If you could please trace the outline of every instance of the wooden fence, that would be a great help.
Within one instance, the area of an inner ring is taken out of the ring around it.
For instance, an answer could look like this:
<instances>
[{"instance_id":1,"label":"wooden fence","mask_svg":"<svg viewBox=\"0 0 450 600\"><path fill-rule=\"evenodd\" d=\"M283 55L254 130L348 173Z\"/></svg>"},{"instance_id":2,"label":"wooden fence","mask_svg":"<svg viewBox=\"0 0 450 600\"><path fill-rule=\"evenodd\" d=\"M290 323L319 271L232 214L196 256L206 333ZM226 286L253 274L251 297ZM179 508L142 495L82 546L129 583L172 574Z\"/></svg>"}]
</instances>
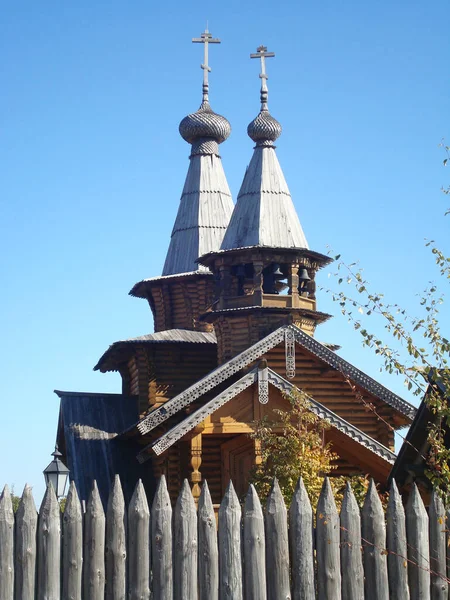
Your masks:
<instances>
[{"instance_id":1,"label":"wooden fence","mask_svg":"<svg viewBox=\"0 0 450 600\"><path fill-rule=\"evenodd\" d=\"M160 479L150 512L142 483L138 483L127 510L120 483L116 476L105 515L95 482L84 516L74 484L70 487L63 518L53 488L48 487L38 515L29 487L24 491L18 511L14 516L9 490L5 488L0 501L0 600L197 600L326 600L444 600L448 600L446 515L441 501L434 493L428 514L415 486L404 510L396 485L392 486L386 516L372 482L361 512L349 485L346 490L339 516L329 482L325 478L315 517L301 479L288 512L276 481L267 500L264 515L255 489L251 486L242 508L231 483L225 494L218 513L218 530L208 487L204 484L197 511L188 483L184 483L173 513L164 478Z\"/></svg>"}]
</instances>

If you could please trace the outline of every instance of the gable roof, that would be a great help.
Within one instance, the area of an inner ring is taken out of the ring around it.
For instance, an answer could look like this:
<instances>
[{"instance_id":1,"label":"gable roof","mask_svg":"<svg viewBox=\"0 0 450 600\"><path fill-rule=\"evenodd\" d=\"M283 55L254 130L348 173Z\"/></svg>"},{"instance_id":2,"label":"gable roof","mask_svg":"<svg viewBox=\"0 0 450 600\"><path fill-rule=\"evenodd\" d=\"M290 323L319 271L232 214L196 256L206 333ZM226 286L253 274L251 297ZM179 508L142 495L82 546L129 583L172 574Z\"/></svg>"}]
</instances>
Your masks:
<instances>
[{"instance_id":1,"label":"gable roof","mask_svg":"<svg viewBox=\"0 0 450 600\"><path fill-rule=\"evenodd\" d=\"M234 374L246 367L283 341L287 330L291 330L297 343L332 367L351 379L355 383L412 420L416 412L416 408L346 361L331 350L294 325L288 325L279 328L244 351L223 364L176 396L150 412L137 423L137 428L141 434L145 434L153 429L158 425Z\"/></svg>"},{"instance_id":2,"label":"gable roof","mask_svg":"<svg viewBox=\"0 0 450 600\"><path fill-rule=\"evenodd\" d=\"M138 461L143 462L148 458L147 449L151 448L157 455L161 454L196 426L221 407L248 387L257 382L259 369L255 366L252 370L186 418L161 436L157 441L142 450L138 455ZM309 403L309 409L317 416L324 420L344 434L391 464L395 462L395 454L379 442L353 425L307 394L307 399ZM291 392L300 389L282 377L272 369L267 368L268 382L282 392Z\"/></svg>"}]
</instances>

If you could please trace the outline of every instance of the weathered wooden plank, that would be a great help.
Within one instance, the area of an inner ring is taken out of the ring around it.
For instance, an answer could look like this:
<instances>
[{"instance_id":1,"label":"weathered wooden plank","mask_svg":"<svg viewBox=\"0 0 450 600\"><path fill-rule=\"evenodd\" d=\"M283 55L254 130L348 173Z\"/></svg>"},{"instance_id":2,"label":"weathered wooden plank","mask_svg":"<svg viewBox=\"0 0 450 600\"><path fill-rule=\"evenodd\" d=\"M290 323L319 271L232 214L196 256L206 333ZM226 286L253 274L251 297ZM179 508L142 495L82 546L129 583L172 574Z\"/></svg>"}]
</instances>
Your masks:
<instances>
[{"instance_id":1,"label":"weathered wooden plank","mask_svg":"<svg viewBox=\"0 0 450 600\"><path fill-rule=\"evenodd\" d=\"M361 549L361 525L360 510L349 482L347 482L342 504L340 515L340 523L341 529L340 533L341 547L342 597L346 600L364 600L364 576Z\"/></svg>"},{"instance_id":2,"label":"weathered wooden plank","mask_svg":"<svg viewBox=\"0 0 450 600\"><path fill-rule=\"evenodd\" d=\"M431 583L431 600L447 600L448 596L448 586L446 578L446 518L444 506L442 500L434 489L432 495L429 510L429 533L430 555Z\"/></svg>"},{"instance_id":3,"label":"weathered wooden plank","mask_svg":"<svg viewBox=\"0 0 450 600\"><path fill-rule=\"evenodd\" d=\"M386 548L386 530L384 512L381 503L374 481L371 479L362 510L362 524L363 552L365 580L365 594L366 600L389 600Z\"/></svg>"},{"instance_id":4,"label":"weathered wooden plank","mask_svg":"<svg viewBox=\"0 0 450 600\"><path fill-rule=\"evenodd\" d=\"M246 600L266 600L267 596L266 585L265 556L265 543L264 518L260 502L254 486L250 484L244 505L243 528L244 572L245 596Z\"/></svg>"},{"instance_id":5,"label":"weathered wooden plank","mask_svg":"<svg viewBox=\"0 0 450 600\"><path fill-rule=\"evenodd\" d=\"M130 502L128 510L128 546L129 550L128 561L129 587L128 600L148 600L150 597L150 513L144 488L141 479L137 484Z\"/></svg>"},{"instance_id":6,"label":"weathered wooden plank","mask_svg":"<svg viewBox=\"0 0 450 600\"><path fill-rule=\"evenodd\" d=\"M341 600L341 588L340 555L339 547L340 543L340 530L339 517L330 484L328 478L325 478L324 482L317 506L316 521L316 548L317 564L318 596L319 600Z\"/></svg>"},{"instance_id":7,"label":"weathered wooden plank","mask_svg":"<svg viewBox=\"0 0 450 600\"><path fill-rule=\"evenodd\" d=\"M38 581L37 600L60 600L60 566L61 544L61 530L60 507L53 488L50 482L47 488L39 510L37 538L38 542Z\"/></svg>"},{"instance_id":8,"label":"weathered wooden plank","mask_svg":"<svg viewBox=\"0 0 450 600\"><path fill-rule=\"evenodd\" d=\"M267 580L267 592L268 600L273 600L290 598L289 566L289 549L287 519L287 512L284 500L277 480L275 478L266 503L265 520L266 546L266 561L267 569L269 569Z\"/></svg>"},{"instance_id":9,"label":"weathered wooden plank","mask_svg":"<svg viewBox=\"0 0 450 600\"><path fill-rule=\"evenodd\" d=\"M174 600L183 600L187 598L197 599L197 574L198 566L197 557L198 543L197 539L198 531L196 509L194 500L187 479L185 479L176 503L174 514Z\"/></svg>"},{"instance_id":10,"label":"weathered wooden plank","mask_svg":"<svg viewBox=\"0 0 450 600\"><path fill-rule=\"evenodd\" d=\"M159 480L152 506L151 513L152 549L153 597L157 600L172 600L173 596L172 555L172 510L170 500L164 475Z\"/></svg>"},{"instance_id":11,"label":"weathered wooden plank","mask_svg":"<svg viewBox=\"0 0 450 600\"><path fill-rule=\"evenodd\" d=\"M37 523L38 515L32 493L31 487L25 486L16 515L15 538L15 600L34 600L36 593L36 545Z\"/></svg>"},{"instance_id":12,"label":"weathered wooden plank","mask_svg":"<svg viewBox=\"0 0 450 600\"><path fill-rule=\"evenodd\" d=\"M84 600L103 600L105 591L105 516L96 481L94 480L92 489L88 500L85 518L84 537L84 550L83 555L84 559L83 576Z\"/></svg>"},{"instance_id":13,"label":"weathered wooden plank","mask_svg":"<svg viewBox=\"0 0 450 600\"><path fill-rule=\"evenodd\" d=\"M125 600L126 592L126 518L124 498L119 476L116 474L112 489L109 496L106 515L106 598L109 600Z\"/></svg>"},{"instance_id":14,"label":"weathered wooden plank","mask_svg":"<svg viewBox=\"0 0 450 600\"><path fill-rule=\"evenodd\" d=\"M241 535L240 531L241 523L241 510L240 505L231 480L219 508L219 594L221 600L243 600L242 575L241 550Z\"/></svg>"},{"instance_id":15,"label":"weathered wooden plank","mask_svg":"<svg viewBox=\"0 0 450 600\"><path fill-rule=\"evenodd\" d=\"M82 534L83 522L82 511L74 481L70 485L65 507L63 518L63 562L62 566L63 576L63 597L72 600L81 600L82 586Z\"/></svg>"},{"instance_id":16,"label":"weathered wooden plank","mask_svg":"<svg viewBox=\"0 0 450 600\"><path fill-rule=\"evenodd\" d=\"M5 485L0 498L0 598L3 600L13 600L14 588L14 515L11 496L8 486Z\"/></svg>"},{"instance_id":17,"label":"weathered wooden plank","mask_svg":"<svg viewBox=\"0 0 450 600\"><path fill-rule=\"evenodd\" d=\"M408 568L410 595L411 600L430 600L430 595L429 550L429 544L428 531L429 527L428 516L416 485L414 483L406 508L406 523L408 547Z\"/></svg>"},{"instance_id":18,"label":"weathered wooden plank","mask_svg":"<svg viewBox=\"0 0 450 600\"><path fill-rule=\"evenodd\" d=\"M299 478L289 511L289 531L291 554L291 563L293 586L293 600L314 600L315 596L314 569L314 533L313 514L311 504L302 479Z\"/></svg>"},{"instance_id":19,"label":"weathered wooden plank","mask_svg":"<svg viewBox=\"0 0 450 600\"><path fill-rule=\"evenodd\" d=\"M219 594L219 575L218 552L218 545L216 525L214 510L208 486L206 481L204 481L199 499L198 508L198 541L199 545L198 552L199 597L199 600L218 600Z\"/></svg>"},{"instance_id":20,"label":"weathered wooden plank","mask_svg":"<svg viewBox=\"0 0 450 600\"><path fill-rule=\"evenodd\" d=\"M406 526L404 509L401 498L394 480L392 480L389 496L389 500L387 510L387 524L388 574L390 597L399 600L409 600L407 549Z\"/></svg>"}]
</instances>

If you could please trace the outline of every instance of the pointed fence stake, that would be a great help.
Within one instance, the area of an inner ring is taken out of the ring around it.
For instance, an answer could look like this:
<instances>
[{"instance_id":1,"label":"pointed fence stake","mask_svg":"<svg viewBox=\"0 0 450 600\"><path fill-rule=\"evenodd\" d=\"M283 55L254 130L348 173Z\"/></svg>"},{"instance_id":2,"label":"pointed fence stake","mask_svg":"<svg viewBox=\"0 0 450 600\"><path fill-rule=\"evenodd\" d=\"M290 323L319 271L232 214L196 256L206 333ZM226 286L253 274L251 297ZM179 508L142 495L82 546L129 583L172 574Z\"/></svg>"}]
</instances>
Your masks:
<instances>
[{"instance_id":1,"label":"pointed fence stake","mask_svg":"<svg viewBox=\"0 0 450 600\"><path fill-rule=\"evenodd\" d=\"M38 516L32 493L31 487L25 486L19 506L16 515L15 542L15 600L34 600L36 587L36 545L37 523Z\"/></svg>"},{"instance_id":2,"label":"pointed fence stake","mask_svg":"<svg viewBox=\"0 0 450 600\"><path fill-rule=\"evenodd\" d=\"M85 516L84 539L84 559L83 576L84 600L103 600L105 592L105 528L106 520L96 481L94 480L91 492L89 497Z\"/></svg>"},{"instance_id":3,"label":"pointed fence stake","mask_svg":"<svg viewBox=\"0 0 450 600\"><path fill-rule=\"evenodd\" d=\"M341 600L340 546L340 528L339 517L330 484L328 478L325 478L324 482L317 506L316 521L316 537L318 576L318 596L319 600Z\"/></svg>"},{"instance_id":4,"label":"pointed fence stake","mask_svg":"<svg viewBox=\"0 0 450 600\"><path fill-rule=\"evenodd\" d=\"M283 497L277 480L275 478L267 501L265 515L266 547L266 564L269 571L267 579L267 592L268 600L274 600L290 598L289 570L289 550L287 520L287 512Z\"/></svg>"},{"instance_id":5,"label":"pointed fence stake","mask_svg":"<svg viewBox=\"0 0 450 600\"><path fill-rule=\"evenodd\" d=\"M130 502L128 509L128 540L129 554L128 558L129 570L129 589L128 600L149 600L150 596L150 513L144 487L141 480L139 479Z\"/></svg>"},{"instance_id":6,"label":"pointed fence stake","mask_svg":"<svg viewBox=\"0 0 450 600\"><path fill-rule=\"evenodd\" d=\"M197 536L198 532L196 508L194 500L187 479L185 479L175 507L174 518L174 600L184 600L187 598L197 599L197 572L198 568L197 555L198 545Z\"/></svg>"},{"instance_id":7,"label":"pointed fence stake","mask_svg":"<svg viewBox=\"0 0 450 600\"><path fill-rule=\"evenodd\" d=\"M408 567L410 594L411 600L430 600L429 546L428 531L429 525L428 516L416 484L414 484L406 507L406 518L408 549Z\"/></svg>"},{"instance_id":8,"label":"pointed fence stake","mask_svg":"<svg viewBox=\"0 0 450 600\"><path fill-rule=\"evenodd\" d=\"M387 510L387 528L388 572L389 586L391 597L400 600L409 600L407 549L406 526L405 515L401 497L394 479L392 481L389 494L389 500Z\"/></svg>"},{"instance_id":9,"label":"pointed fence stake","mask_svg":"<svg viewBox=\"0 0 450 600\"><path fill-rule=\"evenodd\" d=\"M151 552L153 564L153 597L158 600L173 600L172 554L172 509L164 475L159 480L152 506L151 513L151 524L152 548Z\"/></svg>"},{"instance_id":10,"label":"pointed fence stake","mask_svg":"<svg viewBox=\"0 0 450 600\"><path fill-rule=\"evenodd\" d=\"M431 600L447 600L448 596L448 586L446 578L446 518L444 506L442 500L434 489L433 491L429 508L429 531L430 553L431 585Z\"/></svg>"},{"instance_id":11,"label":"pointed fence stake","mask_svg":"<svg viewBox=\"0 0 450 600\"><path fill-rule=\"evenodd\" d=\"M0 499L0 598L3 600L13 600L14 588L14 515L11 497L8 486L5 486Z\"/></svg>"},{"instance_id":12,"label":"pointed fence stake","mask_svg":"<svg viewBox=\"0 0 450 600\"><path fill-rule=\"evenodd\" d=\"M76 488L73 480L70 485L69 491L66 502L63 518L63 597L72 600L81 600L82 586L82 531L83 523L82 510Z\"/></svg>"},{"instance_id":13,"label":"pointed fence stake","mask_svg":"<svg viewBox=\"0 0 450 600\"><path fill-rule=\"evenodd\" d=\"M253 485L250 485L246 498L244 508L243 528L244 544L244 570L245 596L246 600L266 600L267 596L266 590L265 545L264 518L259 498Z\"/></svg>"},{"instance_id":14,"label":"pointed fence stake","mask_svg":"<svg viewBox=\"0 0 450 600\"><path fill-rule=\"evenodd\" d=\"M365 596L366 600L389 600L388 578L387 571L386 530L384 513L378 493L373 479L371 479L362 510L362 532L364 556L365 590Z\"/></svg>"},{"instance_id":15,"label":"pointed fence stake","mask_svg":"<svg viewBox=\"0 0 450 600\"><path fill-rule=\"evenodd\" d=\"M126 588L126 524L125 505L124 498L119 476L116 475L114 481L109 497L106 516L106 598L109 600L125 600Z\"/></svg>"},{"instance_id":16,"label":"pointed fence stake","mask_svg":"<svg viewBox=\"0 0 450 600\"><path fill-rule=\"evenodd\" d=\"M221 600L243 600L242 577L241 550L241 508L235 491L231 481L230 481L219 509L219 595Z\"/></svg>"},{"instance_id":17,"label":"pointed fence stake","mask_svg":"<svg viewBox=\"0 0 450 600\"><path fill-rule=\"evenodd\" d=\"M199 545L198 552L199 599L200 600L218 600L219 586L218 545L215 515L213 506L208 486L206 481L204 481L199 499L198 508L198 541Z\"/></svg>"},{"instance_id":18,"label":"pointed fence stake","mask_svg":"<svg viewBox=\"0 0 450 600\"><path fill-rule=\"evenodd\" d=\"M293 584L293 600L315 600L314 533L313 513L309 498L302 479L299 478L289 511L289 531L291 554L291 564Z\"/></svg>"},{"instance_id":19,"label":"pointed fence stake","mask_svg":"<svg viewBox=\"0 0 450 600\"><path fill-rule=\"evenodd\" d=\"M60 567L61 545L61 514L60 507L53 488L50 482L47 488L40 508L38 520L38 587L37 600L60 600Z\"/></svg>"},{"instance_id":20,"label":"pointed fence stake","mask_svg":"<svg viewBox=\"0 0 450 600\"><path fill-rule=\"evenodd\" d=\"M341 564L342 578L342 595L345 600L362 600L364 597L364 578L361 548L361 527L360 510L349 482L347 482L342 504L340 515Z\"/></svg>"}]
</instances>

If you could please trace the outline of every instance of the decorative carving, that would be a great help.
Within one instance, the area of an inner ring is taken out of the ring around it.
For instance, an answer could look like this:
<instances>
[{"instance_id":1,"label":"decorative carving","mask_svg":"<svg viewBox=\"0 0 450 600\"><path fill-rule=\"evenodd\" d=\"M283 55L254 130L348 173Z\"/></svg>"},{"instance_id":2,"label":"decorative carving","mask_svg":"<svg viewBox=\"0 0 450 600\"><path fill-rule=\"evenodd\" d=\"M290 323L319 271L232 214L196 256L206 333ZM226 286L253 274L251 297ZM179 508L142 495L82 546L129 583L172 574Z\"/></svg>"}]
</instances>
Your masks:
<instances>
[{"instance_id":1,"label":"decorative carving","mask_svg":"<svg viewBox=\"0 0 450 600\"><path fill-rule=\"evenodd\" d=\"M260 404L267 404L269 400L268 372L267 363L266 361L263 361L263 365L258 368L258 396Z\"/></svg>"},{"instance_id":2,"label":"decorative carving","mask_svg":"<svg viewBox=\"0 0 450 600\"><path fill-rule=\"evenodd\" d=\"M295 377L296 372L295 351L295 336L294 331L290 328L285 329L285 354L286 370L286 374L287 378L291 379Z\"/></svg>"}]
</instances>

